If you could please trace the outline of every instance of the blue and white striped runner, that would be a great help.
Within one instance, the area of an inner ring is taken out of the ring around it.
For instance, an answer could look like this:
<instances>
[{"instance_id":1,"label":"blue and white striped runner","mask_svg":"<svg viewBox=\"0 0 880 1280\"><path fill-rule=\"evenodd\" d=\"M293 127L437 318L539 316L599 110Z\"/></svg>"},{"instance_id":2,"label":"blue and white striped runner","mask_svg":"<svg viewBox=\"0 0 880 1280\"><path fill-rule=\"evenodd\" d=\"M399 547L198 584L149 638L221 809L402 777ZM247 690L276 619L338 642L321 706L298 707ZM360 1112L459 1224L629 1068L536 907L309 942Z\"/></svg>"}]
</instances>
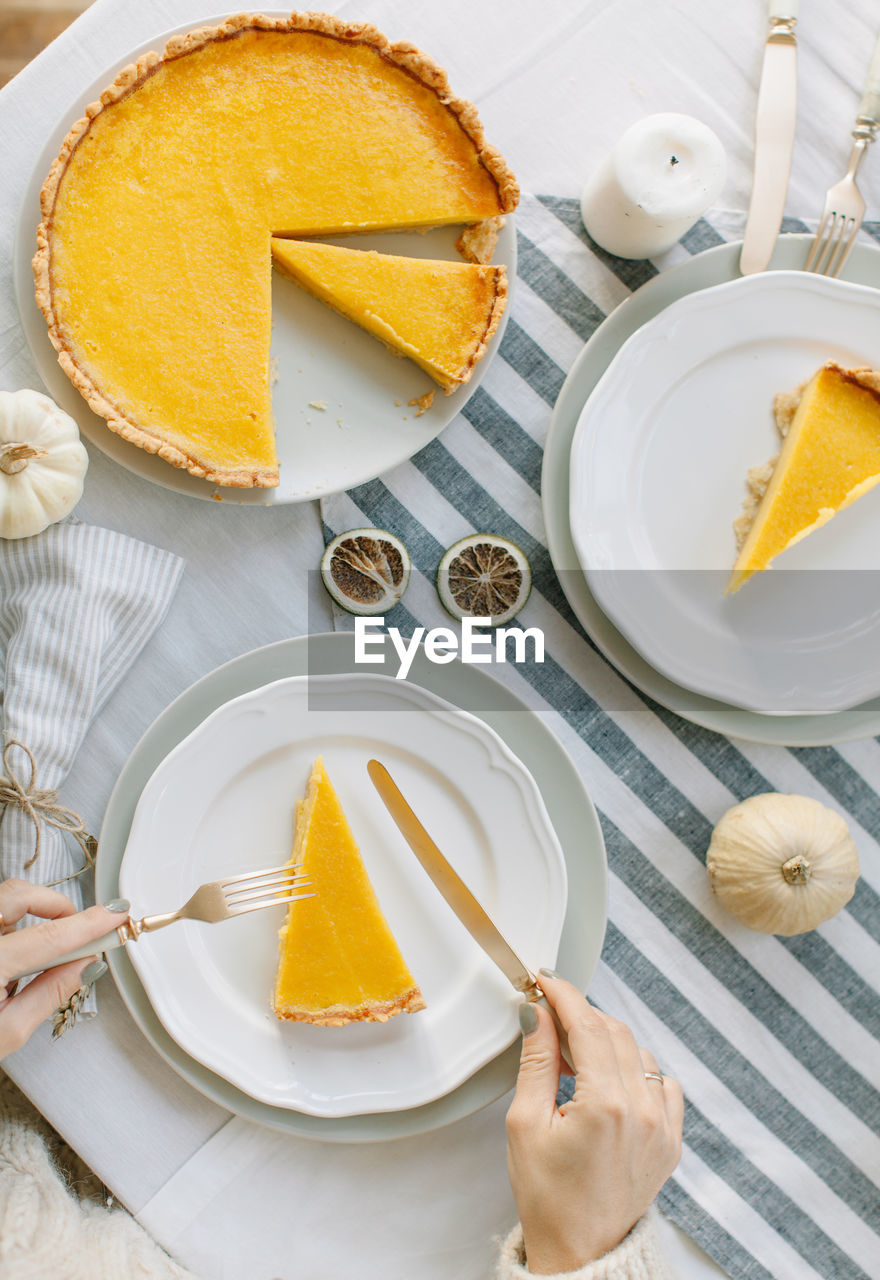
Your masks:
<instances>
[{"instance_id":1,"label":"blue and white striped runner","mask_svg":"<svg viewBox=\"0 0 880 1280\"><path fill-rule=\"evenodd\" d=\"M525 198L518 213L519 277L513 310L498 357L463 412L435 442L383 477L321 503L326 536L360 525L385 527L404 539L420 572L388 621L403 629L447 623L431 579L444 548L471 531L492 531L515 539L531 559L536 583L519 623L543 628L548 645L545 665L494 670L546 717L580 769L600 813L610 864L609 922L602 960L590 991L597 1003L630 1023L686 1092L685 1149L680 1168L661 1194L661 1207L739 1280L878 1280L880 1259L880 749L873 738L836 748L785 749L729 740L680 719L636 691L596 652L567 606L549 560L540 506L541 451L554 401L571 364L603 317L657 271L650 263L622 263L594 249L581 228L577 201L561 198ZM704 862L712 827L727 806L768 789L812 795L845 814L860 853L863 875L848 909L809 935L786 939L751 933L722 912L710 893ZM741 229L741 220L701 221L665 264L732 237Z\"/></svg>"}]
</instances>

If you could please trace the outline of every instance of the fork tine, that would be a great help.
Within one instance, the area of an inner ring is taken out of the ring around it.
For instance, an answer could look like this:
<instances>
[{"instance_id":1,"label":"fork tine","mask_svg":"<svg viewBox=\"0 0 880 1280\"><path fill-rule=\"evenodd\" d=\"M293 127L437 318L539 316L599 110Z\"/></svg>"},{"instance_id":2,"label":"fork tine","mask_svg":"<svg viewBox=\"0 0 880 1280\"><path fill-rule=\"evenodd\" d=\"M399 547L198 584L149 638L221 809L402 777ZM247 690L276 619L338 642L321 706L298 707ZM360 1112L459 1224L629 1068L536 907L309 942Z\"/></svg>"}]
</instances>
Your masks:
<instances>
[{"instance_id":1,"label":"fork tine","mask_svg":"<svg viewBox=\"0 0 880 1280\"><path fill-rule=\"evenodd\" d=\"M309 877L298 876L296 877L279 877L254 885L246 884L229 891L224 891L224 897L227 902L241 901L254 893L273 892L300 887L308 887L311 882Z\"/></svg>"},{"instance_id":2,"label":"fork tine","mask_svg":"<svg viewBox=\"0 0 880 1280\"><path fill-rule=\"evenodd\" d=\"M819 274L827 274L828 265L836 251L837 245L842 229L842 221L838 212L834 211L830 213L829 223L821 246L821 250L814 265L814 271Z\"/></svg>"},{"instance_id":3,"label":"fork tine","mask_svg":"<svg viewBox=\"0 0 880 1280\"><path fill-rule=\"evenodd\" d=\"M827 208L823 213L819 226L813 239L804 270L809 271L818 271L818 262L820 251L824 253L826 231L831 215Z\"/></svg>"},{"instance_id":4,"label":"fork tine","mask_svg":"<svg viewBox=\"0 0 880 1280\"><path fill-rule=\"evenodd\" d=\"M229 910L230 916L236 916L274 905L280 905L303 900L317 896L315 893L284 896L275 896L243 905L230 905Z\"/></svg>"},{"instance_id":5,"label":"fork tine","mask_svg":"<svg viewBox=\"0 0 880 1280\"><path fill-rule=\"evenodd\" d=\"M279 880L300 878L307 875L307 872L289 866L272 872L265 872L257 876L251 876L241 880L237 878L231 884L226 881L218 881L225 893L234 894L267 883L273 883Z\"/></svg>"},{"instance_id":6,"label":"fork tine","mask_svg":"<svg viewBox=\"0 0 880 1280\"><path fill-rule=\"evenodd\" d=\"M276 883L264 885L248 891L239 891L233 895L226 895L226 904L231 908L256 899L268 896L278 898L280 895L298 890L311 888L311 882L308 878L295 881L280 881Z\"/></svg>"},{"instance_id":7,"label":"fork tine","mask_svg":"<svg viewBox=\"0 0 880 1280\"><path fill-rule=\"evenodd\" d=\"M835 212L834 219L820 269L822 273L828 275L832 275L832 265L835 260L842 242L847 223L846 217L839 213Z\"/></svg>"},{"instance_id":8,"label":"fork tine","mask_svg":"<svg viewBox=\"0 0 880 1280\"><path fill-rule=\"evenodd\" d=\"M224 888L230 885L244 881L258 880L264 877L272 875L281 872L295 871L296 869L289 861L280 866L258 871L254 871L238 875L223 878L217 882Z\"/></svg>"},{"instance_id":9,"label":"fork tine","mask_svg":"<svg viewBox=\"0 0 880 1280\"><path fill-rule=\"evenodd\" d=\"M859 222L854 218L848 218L844 225L835 257L830 261L827 270L827 274L834 277L838 276L850 253L855 242L859 228Z\"/></svg>"},{"instance_id":10,"label":"fork tine","mask_svg":"<svg viewBox=\"0 0 880 1280\"><path fill-rule=\"evenodd\" d=\"M300 882L309 879L301 873L292 873L288 871L279 873L273 876L266 876L258 880L250 880L236 884L228 888L221 886L225 899L231 900L252 890L274 887Z\"/></svg>"}]
</instances>

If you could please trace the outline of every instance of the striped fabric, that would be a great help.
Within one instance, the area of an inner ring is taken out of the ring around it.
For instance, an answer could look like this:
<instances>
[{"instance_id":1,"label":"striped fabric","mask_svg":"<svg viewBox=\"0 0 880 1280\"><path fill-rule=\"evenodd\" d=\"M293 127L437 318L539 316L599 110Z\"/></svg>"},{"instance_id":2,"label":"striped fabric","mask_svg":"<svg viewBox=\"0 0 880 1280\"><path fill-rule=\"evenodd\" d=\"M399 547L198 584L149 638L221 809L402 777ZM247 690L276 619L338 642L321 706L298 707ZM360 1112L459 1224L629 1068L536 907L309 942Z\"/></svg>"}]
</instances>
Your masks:
<instances>
[{"instance_id":1,"label":"striped fabric","mask_svg":"<svg viewBox=\"0 0 880 1280\"><path fill-rule=\"evenodd\" d=\"M36 759L38 788L60 788L91 721L167 612L183 568L182 559L121 534L70 520L31 538L0 543L0 688L2 692L3 745L13 738L27 746ZM83 864L78 844L51 827L43 826L39 859L29 870L25 866L35 850L33 822L19 809L7 809L0 825L0 879L18 875L41 884L69 874ZM27 783L30 767L25 754L13 746L10 763L20 782ZM83 905L80 879L59 886L79 907ZM77 810L77 798L61 796L61 802Z\"/></svg>"},{"instance_id":2,"label":"striped fabric","mask_svg":"<svg viewBox=\"0 0 880 1280\"><path fill-rule=\"evenodd\" d=\"M520 278L501 352L463 412L443 434L413 458L380 478L321 504L327 537L358 525L385 527L405 539L419 572L388 622L401 628L449 624L434 591L432 575L444 548L471 531L492 531L513 538L531 558L536 584L519 623L543 628L548 646L544 665L492 669L545 716L578 765L600 813L610 864L609 922L601 963L590 991L595 1002L630 1023L667 1072L681 1079L687 1098L684 1159L661 1195L661 1207L739 1280L875 1280L880 1274L880 855L880 750L874 739L835 748L785 749L729 740L681 720L632 688L600 657L566 604L547 554L539 499L542 448L551 409L570 366L602 318L657 270L651 263L622 263L595 249L583 233L576 200L528 197L517 214ZM849 908L811 934L787 939L758 935L736 924L713 900L703 864L712 826L729 805L768 789L809 794L844 813L859 848L863 874ZM741 231L741 220L717 218L699 223L666 262L717 244ZM336 626L351 626L351 618L338 612Z\"/></svg>"}]
</instances>

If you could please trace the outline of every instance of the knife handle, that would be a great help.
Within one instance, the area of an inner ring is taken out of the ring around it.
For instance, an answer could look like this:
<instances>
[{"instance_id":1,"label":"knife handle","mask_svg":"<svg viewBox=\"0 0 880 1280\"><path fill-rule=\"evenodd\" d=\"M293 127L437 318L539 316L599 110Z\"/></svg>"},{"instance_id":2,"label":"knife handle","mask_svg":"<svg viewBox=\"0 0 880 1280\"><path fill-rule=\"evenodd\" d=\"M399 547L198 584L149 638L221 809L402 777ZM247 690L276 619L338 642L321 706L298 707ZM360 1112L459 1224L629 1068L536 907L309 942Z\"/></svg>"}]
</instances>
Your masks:
<instances>
[{"instance_id":1,"label":"knife handle","mask_svg":"<svg viewBox=\"0 0 880 1280\"><path fill-rule=\"evenodd\" d=\"M770 21L796 21L798 15L799 5L799 0L769 0L768 12Z\"/></svg>"},{"instance_id":2,"label":"knife handle","mask_svg":"<svg viewBox=\"0 0 880 1280\"><path fill-rule=\"evenodd\" d=\"M858 115L876 123L880 123L880 38L878 41L869 70L867 84L860 103Z\"/></svg>"},{"instance_id":3,"label":"knife handle","mask_svg":"<svg viewBox=\"0 0 880 1280\"><path fill-rule=\"evenodd\" d=\"M539 1005L549 1013L554 1023L559 1041L560 1051L569 1069L568 1074L574 1074L574 1065L567 1035L555 1011L544 995L540 995L532 1002Z\"/></svg>"}]
</instances>

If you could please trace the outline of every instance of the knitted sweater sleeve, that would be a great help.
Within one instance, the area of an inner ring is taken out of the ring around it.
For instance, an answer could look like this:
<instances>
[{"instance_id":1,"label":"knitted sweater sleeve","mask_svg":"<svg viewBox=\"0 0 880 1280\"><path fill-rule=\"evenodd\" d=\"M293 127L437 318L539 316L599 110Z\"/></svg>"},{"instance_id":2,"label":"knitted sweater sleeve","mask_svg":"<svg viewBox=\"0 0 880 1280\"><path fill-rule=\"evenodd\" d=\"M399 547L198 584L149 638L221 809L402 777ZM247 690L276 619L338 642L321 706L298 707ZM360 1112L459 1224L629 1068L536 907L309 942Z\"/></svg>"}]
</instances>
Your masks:
<instances>
[{"instance_id":1,"label":"knitted sweater sleeve","mask_svg":"<svg viewBox=\"0 0 880 1280\"><path fill-rule=\"evenodd\" d=\"M573 1272L543 1277L543 1280L675 1280L662 1256L653 1222L654 1214L653 1209L642 1218L618 1246L600 1258ZM517 1225L502 1244L496 1280L529 1280L533 1273L529 1272L524 1253L521 1227Z\"/></svg>"}]
</instances>

